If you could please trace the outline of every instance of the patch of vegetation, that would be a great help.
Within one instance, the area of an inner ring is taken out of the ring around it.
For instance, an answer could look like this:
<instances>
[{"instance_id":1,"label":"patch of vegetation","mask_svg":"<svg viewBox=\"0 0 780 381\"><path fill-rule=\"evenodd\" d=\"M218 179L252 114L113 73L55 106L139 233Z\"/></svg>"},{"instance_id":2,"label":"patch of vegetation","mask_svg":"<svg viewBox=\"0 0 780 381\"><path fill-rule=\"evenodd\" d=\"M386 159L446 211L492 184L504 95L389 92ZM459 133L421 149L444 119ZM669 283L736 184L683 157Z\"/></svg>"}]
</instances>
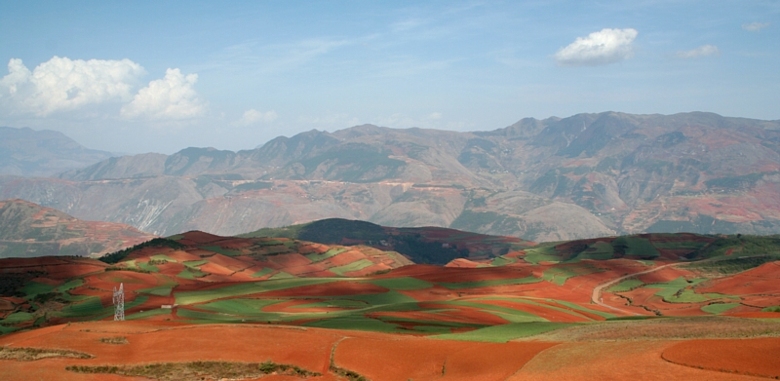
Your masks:
<instances>
[{"instance_id":1,"label":"patch of vegetation","mask_svg":"<svg viewBox=\"0 0 780 381\"><path fill-rule=\"evenodd\" d=\"M208 275L208 273L203 272L196 268L187 266L187 267L178 274L177 273L177 277L185 279L189 279L191 280L204 277Z\"/></svg>"},{"instance_id":2,"label":"patch of vegetation","mask_svg":"<svg viewBox=\"0 0 780 381\"><path fill-rule=\"evenodd\" d=\"M293 365L285 364L279 364L268 361L261 363L250 363L215 361L197 361L182 363L158 363L130 366L113 366L109 365L95 366L76 365L67 367L66 370L77 373L94 374L113 374L134 377L142 377L162 381L206 379L239 379L256 378L272 373L306 378L322 375Z\"/></svg>"},{"instance_id":3,"label":"patch of vegetation","mask_svg":"<svg viewBox=\"0 0 780 381\"><path fill-rule=\"evenodd\" d=\"M196 268L205 264L209 262L206 260L192 260L190 261L184 261L183 264L188 267L195 268Z\"/></svg>"},{"instance_id":4,"label":"patch of vegetation","mask_svg":"<svg viewBox=\"0 0 780 381\"><path fill-rule=\"evenodd\" d=\"M608 292L614 293L621 292L627 292L642 286L645 283L637 279L627 279L622 281L606 290Z\"/></svg>"},{"instance_id":5,"label":"patch of vegetation","mask_svg":"<svg viewBox=\"0 0 780 381\"><path fill-rule=\"evenodd\" d=\"M493 287L500 286L524 284L540 282L542 280L533 276L529 276L521 278L517 278L497 279L465 282L447 283L438 283L438 285L449 289L466 289L470 288Z\"/></svg>"},{"instance_id":6,"label":"patch of vegetation","mask_svg":"<svg viewBox=\"0 0 780 381\"><path fill-rule=\"evenodd\" d=\"M14 347L0 346L0 359L5 360L28 361L33 361L48 358L59 357L63 357L81 359L87 359L95 357L86 353L69 350L20 347Z\"/></svg>"},{"instance_id":7,"label":"patch of vegetation","mask_svg":"<svg viewBox=\"0 0 780 381\"><path fill-rule=\"evenodd\" d=\"M175 240L163 238L156 238L149 241L112 253L107 254L99 258L100 261L111 264L115 264L121 261L134 251L149 247L155 247L181 249L185 247L185 246Z\"/></svg>"},{"instance_id":8,"label":"patch of vegetation","mask_svg":"<svg viewBox=\"0 0 780 381\"><path fill-rule=\"evenodd\" d=\"M337 278L295 278L291 279L286 279L241 283L209 290L197 291L179 292L175 293L177 304L184 305L207 302L212 300L264 292L309 285L332 282L343 279Z\"/></svg>"},{"instance_id":9,"label":"patch of vegetation","mask_svg":"<svg viewBox=\"0 0 780 381\"><path fill-rule=\"evenodd\" d=\"M126 320L139 320L161 315L170 315L172 310L170 309L155 308L155 309L145 311L131 314L126 316Z\"/></svg>"},{"instance_id":10,"label":"patch of vegetation","mask_svg":"<svg viewBox=\"0 0 780 381\"><path fill-rule=\"evenodd\" d=\"M709 245L701 250L696 257L701 258L709 258L728 255L740 257L747 256L774 256L775 258L780 257L780 236L776 235L770 236L764 236L744 235L739 234L730 236L719 237Z\"/></svg>"},{"instance_id":11,"label":"patch of vegetation","mask_svg":"<svg viewBox=\"0 0 780 381\"><path fill-rule=\"evenodd\" d=\"M397 278L374 279L369 282L372 284L392 290L398 291L399 290L418 290L433 287L433 284L413 277L401 277Z\"/></svg>"},{"instance_id":12,"label":"patch of vegetation","mask_svg":"<svg viewBox=\"0 0 780 381\"><path fill-rule=\"evenodd\" d=\"M0 324L5 325L10 325L17 324L33 320L35 316L29 312L19 311L7 315L4 319L0 319Z\"/></svg>"},{"instance_id":13,"label":"patch of vegetation","mask_svg":"<svg viewBox=\"0 0 780 381\"><path fill-rule=\"evenodd\" d=\"M372 319L361 314L353 314L355 315L342 316L309 322L304 324L304 326L335 329L354 330L369 331L391 333L396 333L400 330L397 325L377 319Z\"/></svg>"},{"instance_id":14,"label":"patch of vegetation","mask_svg":"<svg viewBox=\"0 0 780 381\"><path fill-rule=\"evenodd\" d=\"M708 273L717 273L729 275L748 270L763 265L763 264L777 260L779 258L774 256L765 255L763 256L739 257L697 262L687 265L686 268L698 270Z\"/></svg>"},{"instance_id":15,"label":"patch of vegetation","mask_svg":"<svg viewBox=\"0 0 780 381\"><path fill-rule=\"evenodd\" d=\"M740 303L712 303L701 308L702 311L712 314L720 314L727 311L740 305Z\"/></svg>"},{"instance_id":16,"label":"patch of vegetation","mask_svg":"<svg viewBox=\"0 0 780 381\"><path fill-rule=\"evenodd\" d=\"M346 378L350 381L370 381L366 377L354 371L339 367L332 364L329 369L334 373L338 375Z\"/></svg>"},{"instance_id":17,"label":"patch of vegetation","mask_svg":"<svg viewBox=\"0 0 780 381\"><path fill-rule=\"evenodd\" d=\"M704 302L715 299L730 298L737 298L737 297L714 293L700 294L695 292L693 288L700 283L706 280L706 278L687 280L683 277L676 278L678 279L663 283L647 284L648 288L660 289L655 295L662 297L665 302L672 303L695 303Z\"/></svg>"},{"instance_id":18,"label":"patch of vegetation","mask_svg":"<svg viewBox=\"0 0 780 381\"><path fill-rule=\"evenodd\" d=\"M163 285L155 287L138 290L138 293L143 293L151 295L162 296L169 296L172 290L175 285L171 284L169 285Z\"/></svg>"},{"instance_id":19,"label":"patch of vegetation","mask_svg":"<svg viewBox=\"0 0 780 381\"><path fill-rule=\"evenodd\" d=\"M120 345L128 344L129 342L126 337L120 336L116 336L118 337L106 337L100 338L100 342L103 343L109 344Z\"/></svg>"},{"instance_id":20,"label":"patch of vegetation","mask_svg":"<svg viewBox=\"0 0 780 381\"><path fill-rule=\"evenodd\" d=\"M780 306L769 306L771 307L767 307L763 309L762 308L762 312L780 312Z\"/></svg>"},{"instance_id":21,"label":"patch of vegetation","mask_svg":"<svg viewBox=\"0 0 780 381\"><path fill-rule=\"evenodd\" d=\"M200 248L204 250L206 250L225 255L231 257L238 256L242 255L242 252L237 250L233 250L224 248L220 246L213 245L211 246L201 246Z\"/></svg>"},{"instance_id":22,"label":"patch of vegetation","mask_svg":"<svg viewBox=\"0 0 780 381\"><path fill-rule=\"evenodd\" d=\"M283 271L280 271L275 274L271 276L268 280L277 280L292 279L297 278L293 275Z\"/></svg>"},{"instance_id":23,"label":"patch of vegetation","mask_svg":"<svg viewBox=\"0 0 780 381\"><path fill-rule=\"evenodd\" d=\"M523 258L525 261L534 264L538 264L541 262L549 262L556 263L561 260L560 254L555 250L555 245L558 243L544 243L537 246L525 249L526 254Z\"/></svg>"},{"instance_id":24,"label":"patch of vegetation","mask_svg":"<svg viewBox=\"0 0 780 381\"><path fill-rule=\"evenodd\" d=\"M256 278L262 277L271 273L275 271L274 270L270 268L263 268L263 269L252 274L251 277Z\"/></svg>"},{"instance_id":25,"label":"patch of vegetation","mask_svg":"<svg viewBox=\"0 0 780 381\"><path fill-rule=\"evenodd\" d=\"M230 299L220 300L200 305L198 305L198 308L218 312L233 314L251 314L260 312L264 307L281 302L279 300L271 299L248 299L238 298L236 299Z\"/></svg>"},{"instance_id":26,"label":"patch of vegetation","mask_svg":"<svg viewBox=\"0 0 780 381\"><path fill-rule=\"evenodd\" d=\"M359 260L345 265L333 267L329 269L332 272L339 275L343 275L349 272L358 271L368 267L374 265L374 262L364 258Z\"/></svg>"},{"instance_id":27,"label":"patch of vegetation","mask_svg":"<svg viewBox=\"0 0 780 381\"><path fill-rule=\"evenodd\" d=\"M150 273L155 272L159 272L159 268L158 268L151 263L151 261L147 262L141 262L137 263L138 268L146 272Z\"/></svg>"},{"instance_id":28,"label":"patch of vegetation","mask_svg":"<svg viewBox=\"0 0 780 381\"><path fill-rule=\"evenodd\" d=\"M655 248L649 240L636 236L622 236L617 238L611 243L616 257L627 257L643 259L654 259L661 255L656 248Z\"/></svg>"},{"instance_id":29,"label":"patch of vegetation","mask_svg":"<svg viewBox=\"0 0 780 381\"><path fill-rule=\"evenodd\" d=\"M304 256L308 259L314 263L320 262L324 260L332 257L344 252L348 251L350 249L343 247L336 248L332 248L323 253L311 253Z\"/></svg>"},{"instance_id":30,"label":"patch of vegetation","mask_svg":"<svg viewBox=\"0 0 780 381\"><path fill-rule=\"evenodd\" d=\"M129 271L148 274L152 272L151 271L138 268L134 267L127 267L111 266L106 268L103 270L107 272L114 271Z\"/></svg>"},{"instance_id":31,"label":"patch of vegetation","mask_svg":"<svg viewBox=\"0 0 780 381\"><path fill-rule=\"evenodd\" d=\"M438 339L472 341L499 342L505 342L515 339L533 336L558 329L567 327L573 325L569 323L535 322L528 323L513 323L482 328L468 332L437 335L431 337Z\"/></svg>"}]
</instances>

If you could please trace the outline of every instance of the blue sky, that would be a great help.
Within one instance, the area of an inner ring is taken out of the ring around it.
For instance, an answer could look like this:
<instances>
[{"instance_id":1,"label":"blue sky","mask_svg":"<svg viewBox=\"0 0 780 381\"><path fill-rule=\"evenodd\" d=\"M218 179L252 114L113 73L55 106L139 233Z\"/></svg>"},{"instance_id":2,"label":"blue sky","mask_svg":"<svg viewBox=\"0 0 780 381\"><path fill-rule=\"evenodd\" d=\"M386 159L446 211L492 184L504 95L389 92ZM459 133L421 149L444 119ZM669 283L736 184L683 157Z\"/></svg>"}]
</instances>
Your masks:
<instances>
[{"instance_id":1,"label":"blue sky","mask_svg":"<svg viewBox=\"0 0 780 381\"><path fill-rule=\"evenodd\" d=\"M780 116L780 1L635 1L467 1L389 2L351 1L163 2L61 1L0 2L0 62L9 66L0 72L0 125L62 131L88 147L120 152L173 152L188 146L212 146L222 149L250 149L275 137L314 129L331 131L365 123L401 128L418 127L467 131L500 129L525 117L564 117L583 112L617 111L643 114L712 111L723 115L775 120Z\"/></svg>"}]
</instances>

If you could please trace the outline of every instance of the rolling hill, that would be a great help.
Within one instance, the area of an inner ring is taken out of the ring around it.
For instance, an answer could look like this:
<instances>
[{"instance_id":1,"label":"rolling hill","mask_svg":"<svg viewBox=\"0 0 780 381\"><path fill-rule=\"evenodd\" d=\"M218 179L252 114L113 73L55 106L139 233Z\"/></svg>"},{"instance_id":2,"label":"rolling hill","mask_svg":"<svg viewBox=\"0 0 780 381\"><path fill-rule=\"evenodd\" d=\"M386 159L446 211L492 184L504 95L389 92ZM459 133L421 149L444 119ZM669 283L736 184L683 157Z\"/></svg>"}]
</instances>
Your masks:
<instances>
[{"instance_id":1,"label":"rolling hill","mask_svg":"<svg viewBox=\"0 0 780 381\"><path fill-rule=\"evenodd\" d=\"M65 379L127 375L161 380L186 378L195 373L201 378L255 379L267 374L274 379L301 377L317 380L474 379L519 380L587 374L586 379L620 376L644 380L663 379L755 380L780 376L774 356L780 344L780 236L648 234L538 244L447 229L396 229L364 222L333 219L227 238L196 231L151 240L100 258L58 257L0 259L0 376L14 380L36 375ZM369 247L379 238L381 248L404 241L404 237L427 243L463 245L464 255L443 266L415 264L397 252ZM112 292L122 283L127 321L113 322ZM509 242L517 250L490 257L484 255L486 246L497 245L491 252L501 253ZM295 236L341 243L327 244L301 240Z\"/></svg>"},{"instance_id":2,"label":"rolling hill","mask_svg":"<svg viewBox=\"0 0 780 381\"><path fill-rule=\"evenodd\" d=\"M17 257L60 256L66 255L75 256L91 256L95 257L143 242L155 237L123 224L105 222L83 221L53 209L44 207L22 200L16 199L0 201L0 258Z\"/></svg>"}]
</instances>

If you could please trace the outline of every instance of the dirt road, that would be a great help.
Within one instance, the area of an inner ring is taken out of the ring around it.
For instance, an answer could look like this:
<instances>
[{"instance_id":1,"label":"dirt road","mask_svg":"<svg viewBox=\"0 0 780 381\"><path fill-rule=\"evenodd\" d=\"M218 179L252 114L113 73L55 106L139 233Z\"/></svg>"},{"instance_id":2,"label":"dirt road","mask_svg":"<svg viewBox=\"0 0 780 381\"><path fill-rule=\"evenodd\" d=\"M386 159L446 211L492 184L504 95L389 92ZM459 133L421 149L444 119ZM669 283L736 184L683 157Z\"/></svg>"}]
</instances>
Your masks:
<instances>
[{"instance_id":1,"label":"dirt road","mask_svg":"<svg viewBox=\"0 0 780 381\"><path fill-rule=\"evenodd\" d=\"M603 303L601 297L603 289L618 283L626 279L649 273L661 270L668 267L676 265L676 263L664 265L647 270L625 275L600 284L594 287L591 298L592 302L596 304L613 310L632 315L640 315L634 312L625 310L615 307Z\"/></svg>"}]
</instances>

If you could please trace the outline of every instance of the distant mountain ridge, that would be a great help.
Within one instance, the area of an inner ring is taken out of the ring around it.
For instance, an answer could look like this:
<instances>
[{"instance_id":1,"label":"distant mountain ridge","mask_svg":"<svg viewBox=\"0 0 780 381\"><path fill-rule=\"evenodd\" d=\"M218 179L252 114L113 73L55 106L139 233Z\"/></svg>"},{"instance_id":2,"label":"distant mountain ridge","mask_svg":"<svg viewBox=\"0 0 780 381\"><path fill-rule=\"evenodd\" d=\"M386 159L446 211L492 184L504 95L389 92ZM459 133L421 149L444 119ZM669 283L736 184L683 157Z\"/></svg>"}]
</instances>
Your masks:
<instances>
[{"instance_id":1,"label":"distant mountain ridge","mask_svg":"<svg viewBox=\"0 0 780 381\"><path fill-rule=\"evenodd\" d=\"M162 236L196 229L222 235L232 235L267 227L277 227L334 217L364 220L386 226L438 226L495 235L512 236L535 241L550 241L647 232L668 232L773 234L780 230L780 122L724 117L710 113L697 112L668 115L640 115L608 112L540 120L529 118L495 131L461 132L420 129L398 129L365 125L329 133L315 130L288 137L278 137L255 149L235 152L206 148L188 148L169 156L149 154L110 159L82 169L63 173L58 180L0 178L0 197L22 197L87 219L123 222Z\"/></svg>"},{"instance_id":2,"label":"distant mountain ridge","mask_svg":"<svg viewBox=\"0 0 780 381\"><path fill-rule=\"evenodd\" d=\"M70 170L81 168L107 159L115 155L108 152L85 148L60 132L45 130L36 131L29 128L22 128L0 127L0 175L11 175L31 177L41 177L53 175Z\"/></svg>"}]
</instances>

